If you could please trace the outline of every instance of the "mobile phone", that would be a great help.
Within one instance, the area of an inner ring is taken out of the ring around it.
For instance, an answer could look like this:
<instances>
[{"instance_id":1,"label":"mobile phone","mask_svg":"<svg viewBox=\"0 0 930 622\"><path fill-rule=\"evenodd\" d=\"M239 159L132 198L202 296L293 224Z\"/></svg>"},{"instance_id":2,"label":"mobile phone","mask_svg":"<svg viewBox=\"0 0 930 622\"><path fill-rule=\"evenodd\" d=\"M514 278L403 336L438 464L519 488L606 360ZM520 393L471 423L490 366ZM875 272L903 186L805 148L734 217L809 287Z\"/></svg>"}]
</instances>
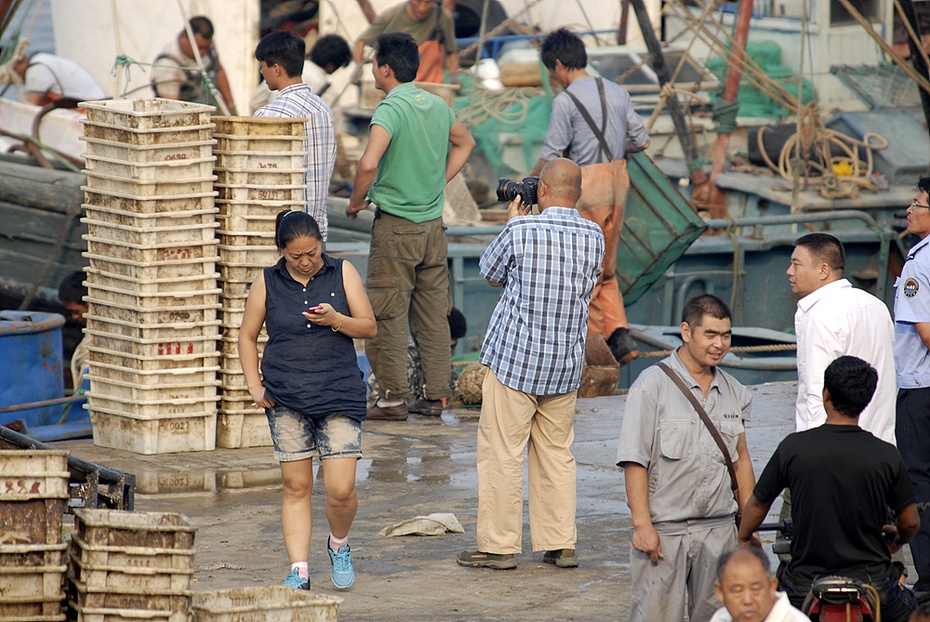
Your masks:
<instances>
[{"instance_id":1,"label":"mobile phone","mask_svg":"<svg viewBox=\"0 0 930 622\"><path fill-rule=\"evenodd\" d=\"M318 305L313 307L308 308L307 312L310 313L316 313L322 310L322 305Z\"/></svg>"}]
</instances>

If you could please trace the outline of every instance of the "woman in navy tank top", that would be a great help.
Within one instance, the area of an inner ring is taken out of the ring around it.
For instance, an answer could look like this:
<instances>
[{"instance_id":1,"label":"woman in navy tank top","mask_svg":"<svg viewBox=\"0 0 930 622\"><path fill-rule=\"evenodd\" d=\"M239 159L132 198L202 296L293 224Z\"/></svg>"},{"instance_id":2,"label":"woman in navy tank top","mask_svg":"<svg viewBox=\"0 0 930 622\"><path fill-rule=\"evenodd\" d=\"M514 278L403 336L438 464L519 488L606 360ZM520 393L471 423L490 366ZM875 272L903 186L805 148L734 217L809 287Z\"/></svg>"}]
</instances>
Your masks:
<instances>
[{"instance_id":1,"label":"woman in navy tank top","mask_svg":"<svg viewBox=\"0 0 930 622\"><path fill-rule=\"evenodd\" d=\"M284 210L277 215L275 241L282 257L275 265L264 269L251 286L239 335L239 356L250 394L257 405L265 409L283 482L282 527L291 570L284 584L299 589L310 590L308 562L312 527L311 498L313 483L313 455L321 459L330 532L326 549L330 557L332 582L338 589L349 589L355 579L347 537L358 507L355 479L357 461L361 456L361 423L366 413L366 387L357 363L353 340L374 338L377 324L360 276L351 263L325 255L318 223L306 212ZM264 323L269 338L262 354L260 375L258 337Z\"/></svg>"}]
</instances>

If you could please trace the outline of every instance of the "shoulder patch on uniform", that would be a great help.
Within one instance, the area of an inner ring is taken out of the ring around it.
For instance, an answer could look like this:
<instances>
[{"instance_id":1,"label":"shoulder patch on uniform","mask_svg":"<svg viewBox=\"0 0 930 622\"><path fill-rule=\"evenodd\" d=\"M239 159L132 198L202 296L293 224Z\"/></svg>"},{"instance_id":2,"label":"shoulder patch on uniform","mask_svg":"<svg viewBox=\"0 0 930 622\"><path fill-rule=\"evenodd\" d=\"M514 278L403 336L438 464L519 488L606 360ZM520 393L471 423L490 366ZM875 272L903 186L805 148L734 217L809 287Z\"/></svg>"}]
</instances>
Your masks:
<instances>
[{"instance_id":1,"label":"shoulder patch on uniform","mask_svg":"<svg viewBox=\"0 0 930 622\"><path fill-rule=\"evenodd\" d=\"M908 278L905 282L903 288L903 292L906 298L912 298L916 296L918 292L919 288L919 284L917 280L913 278Z\"/></svg>"}]
</instances>

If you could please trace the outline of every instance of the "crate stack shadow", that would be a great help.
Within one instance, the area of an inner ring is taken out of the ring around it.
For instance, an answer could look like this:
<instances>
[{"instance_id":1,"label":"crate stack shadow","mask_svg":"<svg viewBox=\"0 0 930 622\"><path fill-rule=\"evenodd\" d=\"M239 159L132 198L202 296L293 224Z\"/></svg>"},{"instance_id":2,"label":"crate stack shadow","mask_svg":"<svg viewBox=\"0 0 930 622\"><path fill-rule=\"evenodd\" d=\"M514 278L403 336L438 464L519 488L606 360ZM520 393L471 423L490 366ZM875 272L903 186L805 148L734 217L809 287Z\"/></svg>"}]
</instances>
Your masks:
<instances>
[{"instance_id":1,"label":"crate stack shadow","mask_svg":"<svg viewBox=\"0 0 930 622\"><path fill-rule=\"evenodd\" d=\"M222 307L220 318L221 323L217 447L233 448L272 445L266 417L262 409L255 406L243 375L238 353L238 338L249 287L261 270L274 264L279 257L274 238L276 215L283 210L303 210L306 204L304 178L306 159L303 119L232 117L213 117L215 124L216 183L219 229L219 268ZM259 356L267 340L264 328L259 337Z\"/></svg>"},{"instance_id":2,"label":"crate stack shadow","mask_svg":"<svg viewBox=\"0 0 930 622\"><path fill-rule=\"evenodd\" d=\"M91 387L88 406L92 416L94 444L148 454L215 449L220 291L217 285L217 252L212 125L209 106L160 99L92 101L86 104L85 139L87 143L85 205L88 306L86 337L89 341Z\"/></svg>"},{"instance_id":3,"label":"crate stack shadow","mask_svg":"<svg viewBox=\"0 0 930 622\"><path fill-rule=\"evenodd\" d=\"M175 513L140 513L111 510L74 509L75 525L69 548L69 578L67 586L68 619L74 622L115 622L128 619L143 619L155 622L188 622L191 600L189 589L195 569L194 558L194 540L196 528L186 516Z\"/></svg>"},{"instance_id":4,"label":"crate stack shadow","mask_svg":"<svg viewBox=\"0 0 930 622\"><path fill-rule=\"evenodd\" d=\"M57 622L65 619L63 608L67 545L62 538L62 519L68 504L69 491L68 451L1 450L0 455L0 488L3 492L0 515L0 622L20 622L26 620Z\"/></svg>"}]
</instances>

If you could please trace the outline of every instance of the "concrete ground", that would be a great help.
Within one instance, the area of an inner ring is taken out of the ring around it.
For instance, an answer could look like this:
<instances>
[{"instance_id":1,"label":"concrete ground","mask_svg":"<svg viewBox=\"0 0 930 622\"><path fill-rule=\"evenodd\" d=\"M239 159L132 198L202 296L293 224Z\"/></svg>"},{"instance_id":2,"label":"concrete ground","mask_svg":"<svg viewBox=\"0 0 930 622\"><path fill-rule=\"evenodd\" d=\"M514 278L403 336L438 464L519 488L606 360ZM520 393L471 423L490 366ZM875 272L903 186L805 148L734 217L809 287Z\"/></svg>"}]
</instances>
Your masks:
<instances>
[{"instance_id":1,"label":"concrete ground","mask_svg":"<svg viewBox=\"0 0 930 622\"><path fill-rule=\"evenodd\" d=\"M476 457L477 410L454 410L439 419L412 416L407 422L367 422L363 434L365 458L360 461L357 478L360 508L350 536L357 579L352 590L339 594L330 582L322 485L313 493L315 528L310 559L312 591L343 596L339 619L387 622L507 620L627 620L630 594L629 551L631 524L625 501L623 474L613 463L625 402L624 395L578 400L574 452L578 465L578 569L558 569L542 562L542 553L531 553L528 520L525 516L524 548L516 570L499 571L458 567L454 558L460 551L474 548L477 506ZM278 468L268 447L148 456L94 446L89 440L54 442L52 447L69 449L74 456L137 475L136 511L183 512L197 525L195 591L281 584L289 569L280 529L280 481ZM747 432L751 456L758 474L782 437L793 430L794 382L750 387L754 397L753 416ZM378 531L403 520L436 512L452 512L466 529L464 534L424 537L379 538Z\"/></svg>"}]
</instances>

